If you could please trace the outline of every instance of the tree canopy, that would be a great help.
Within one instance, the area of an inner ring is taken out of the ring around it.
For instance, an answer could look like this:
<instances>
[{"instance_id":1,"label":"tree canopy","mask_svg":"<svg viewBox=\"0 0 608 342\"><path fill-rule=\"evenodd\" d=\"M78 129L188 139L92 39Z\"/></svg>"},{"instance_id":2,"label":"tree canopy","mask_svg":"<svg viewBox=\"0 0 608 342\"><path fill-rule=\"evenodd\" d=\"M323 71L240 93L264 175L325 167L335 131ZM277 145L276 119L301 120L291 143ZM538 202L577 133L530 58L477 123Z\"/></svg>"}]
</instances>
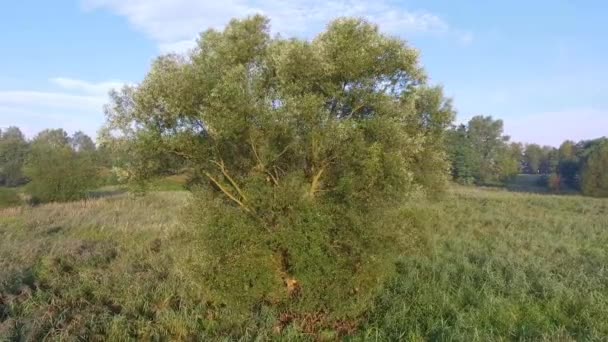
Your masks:
<instances>
[{"instance_id":1,"label":"tree canopy","mask_svg":"<svg viewBox=\"0 0 608 342\"><path fill-rule=\"evenodd\" d=\"M447 141L447 146L452 164L452 175L455 180L464 183L493 184L503 181L519 173L522 155L522 146L518 144L509 144L510 137L503 135L503 120L496 120L489 116L474 116L467 124L454 127L449 131L449 137Z\"/></svg>"},{"instance_id":2,"label":"tree canopy","mask_svg":"<svg viewBox=\"0 0 608 342\"><path fill-rule=\"evenodd\" d=\"M416 50L401 40L381 34L376 26L360 19L337 19L312 41L270 37L268 20L260 15L242 20L232 20L223 31L210 30L201 34L197 48L188 56L169 55L157 58L142 84L113 93L113 101L107 108L108 123L101 135L109 142L129 142L136 161L130 164L133 175L146 178L170 156L182 158L193 170L200 188L191 220L201 228L203 250L210 256L205 270L213 299L239 306L250 306L263 300L296 312L327 312L338 317L356 316L369 302L381 279L390 273L389 250L402 240L400 226L407 223L385 210L414 193L435 193L444 187L448 170L443 137L454 116L450 101L443 97L441 88L429 86Z\"/></svg>"}]
</instances>

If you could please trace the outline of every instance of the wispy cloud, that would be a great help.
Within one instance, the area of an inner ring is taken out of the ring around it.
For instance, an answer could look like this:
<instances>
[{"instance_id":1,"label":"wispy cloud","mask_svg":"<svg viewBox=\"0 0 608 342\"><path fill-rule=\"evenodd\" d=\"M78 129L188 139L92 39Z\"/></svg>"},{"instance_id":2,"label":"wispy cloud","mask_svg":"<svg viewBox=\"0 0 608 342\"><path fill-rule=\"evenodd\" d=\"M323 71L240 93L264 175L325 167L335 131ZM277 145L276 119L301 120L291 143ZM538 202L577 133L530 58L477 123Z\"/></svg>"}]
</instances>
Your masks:
<instances>
[{"instance_id":1,"label":"wispy cloud","mask_svg":"<svg viewBox=\"0 0 608 342\"><path fill-rule=\"evenodd\" d=\"M273 32L289 36L296 36L309 38L321 30L331 19L342 16L351 16L364 17L380 25L383 30L396 35L404 35L424 33L452 37L465 44L470 44L474 38L471 33L451 27L444 19L437 15L426 11L410 11L395 3L387 0L370 2L362 0L296 0L292 1L274 0L230 0L220 1L178 0L83 0L83 7L87 10L105 9L127 18L133 27L157 42L161 51L180 50L192 47L195 38L199 32L209 27L220 29L232 18L260 13L271 17Z\"/></svg>"},{"instance_id":2,"label":"wispy cloud","mask_svg":"<svg viewBox=\"0 0 608 342\"><path fill-rule=\"evenodd\" d=\"M98 96L78 95L66 93L56 92L26 91L0 91L0 105L6 107L8 106L21 107L25 106L30 107L46 107L66 109L77 109L90 110L101 107L105 101L105 97Z\"/></svg>"},{"instance_id":3,"label":"wispy cloud","mask_svg":"<svg viewBox=\"0 0 608 342\"><path fill-rule=\"evenodd\" d=\"M0 126L16 125L22 127L29 136L44 128L55 127L60 127L70 130L83 130L93 136L103 121L102 109L104 104L108 102L108 93L110 89L122 87L125 83L117 81L91 82L63 77L49 79L49 83L55 85L56 89L50 91L28 90L18 90L0 91Z\"/></svg>"},{"instance_id":4,"label":"wispy cloud","mask_svg":"<svg viewBox=\"0 0 608 342\"><path fill-rule=\"evenodd\" d=\"M119 81L109 81L94 83L76 79L61 77L57 77L50 79L50 82L66 90L74 91L80 93L95 95L99 95L106 96L111 88L112 89L120 88L126 83Z\"/></svg>"}]
</instances>

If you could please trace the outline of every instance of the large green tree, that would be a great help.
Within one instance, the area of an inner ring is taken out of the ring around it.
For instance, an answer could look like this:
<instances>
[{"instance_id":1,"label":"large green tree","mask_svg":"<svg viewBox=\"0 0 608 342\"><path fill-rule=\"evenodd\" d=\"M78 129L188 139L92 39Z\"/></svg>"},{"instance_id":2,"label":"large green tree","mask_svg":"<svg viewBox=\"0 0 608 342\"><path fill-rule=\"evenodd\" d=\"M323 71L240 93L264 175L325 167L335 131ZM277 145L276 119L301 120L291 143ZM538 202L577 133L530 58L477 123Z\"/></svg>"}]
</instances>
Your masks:
<instances>
[{"instance_id":1,"label":"large green tree","mask_svg":"<svg viewBox=\"0 0 608 342\"><path fill-rule=\"evenodd\" d=\"M474 116L467 124L452 128L447 141L452 167L452 173L457 181L469 183L471 179L478 184L494 184L505 181L520 172L522 155L522 147L518 144L509 144L509 137L503 134L503 121L495 120L490 116Z\"/></svg>"},{"instance_id":2,"label":"large green tree","mask_svg":"<svg viewBox=\"0 0 608 342\"><path fill-rule=\"evenodd\" d=\"M0 184L8 186L15 186L21 184L25 181L22 169L29 149L28 144L22 132L16 127L10 127L3 131L0 130Z\"/></svg>"},{"instance_id":3,"label":"large green tree","mask_svg":"<svg viewBox=\"0 0 608 342\"><path fill-rule=\"evenodd\" d=\"M156 61L142 84L115 92L107 111L108 124L101 136L130 147L136 161L130 165L132 173L147 176L170 154L186 160L198 178L198 186L190 220L202 233L201 252L206 260L202 269L210 299L228 304L233 313L242 313L262 303L298 316L316 312L332 319L357 317L364 310L392 268L393 250L416 240L415 224L401 215L399 202L415 193L433 194L443 189L448 171L443 136L454 115L440 88L430 86L418 60L418 52L399 39L380 34L376 26L360 19L338 19L312 41L270 37L267 18L259 16L231 21L223 31L208 30L200 36L197 49L189 56L163 56Z\"/></svg>"}]
</instances>

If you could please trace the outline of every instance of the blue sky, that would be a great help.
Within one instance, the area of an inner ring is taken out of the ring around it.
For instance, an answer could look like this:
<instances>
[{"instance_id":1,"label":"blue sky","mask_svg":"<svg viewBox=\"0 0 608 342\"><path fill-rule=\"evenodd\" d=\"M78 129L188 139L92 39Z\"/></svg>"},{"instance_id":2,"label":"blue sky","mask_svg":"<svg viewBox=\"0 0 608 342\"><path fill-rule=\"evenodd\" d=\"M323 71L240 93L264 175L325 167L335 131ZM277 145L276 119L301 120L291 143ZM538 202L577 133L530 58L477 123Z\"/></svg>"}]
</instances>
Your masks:
<instances>
[{"instance_id":1,"label":"blue sky","mask_svg":"<svg viewBox=\"0 0 608 342\"><path fill-rule=\"evenodd\" d=\"M93 136L104 121L102 107L107 101L107 90L125 83L137 83L143 78L152 60L161 53L186 50L199 32L209 27L220 28L231 18L260 12L270 17L273 30L285 36L313 37L333 18L346 15L364 16L379 24L384 31L404 38L421 51L422 61L434 83L443 85L447 95L453 98L460 123L477 114L490 115L505 120L506 133L518 141L557 145L565 139L581 140L608 135L608 24L605 20L608 2L587 0L583 1L430 1L294 0L232 0L214 1L188 0L22 0L4 3L0 16L0 127L18 125L30 136L45 128L62 127L69 131L82 130Z\"/></svg>"}]
</instances>

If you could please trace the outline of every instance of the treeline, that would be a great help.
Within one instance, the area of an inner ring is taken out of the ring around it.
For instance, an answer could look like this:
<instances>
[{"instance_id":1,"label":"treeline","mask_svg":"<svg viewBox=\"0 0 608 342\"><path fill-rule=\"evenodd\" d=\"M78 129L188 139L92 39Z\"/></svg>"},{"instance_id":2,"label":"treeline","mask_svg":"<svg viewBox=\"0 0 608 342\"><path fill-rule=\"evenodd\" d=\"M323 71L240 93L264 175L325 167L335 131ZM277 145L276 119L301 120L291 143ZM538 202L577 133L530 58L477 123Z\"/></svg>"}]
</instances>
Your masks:
<instances>
[{"instance_id":1,"label":"treeline","mask_svg":"<svg viewBox=\"0 0 608 342\"><path fill-rule=\"evenodd\" d=\"M0 185L11 187L25 185L25 191L32 203L75 200L85 197L88 190L100 184L103 180L102 170L107 169L111 162L107 152L102 149L98 149L92 139L87 135L79 131L70 136L62 129L48 129L41 132L29 141L18 127L10 127L4 130L0 130Z\"/></svg>"},{"instance_id":2,"label":"treeline","mask_svg":"<svg viewBox=\"0 0 608 342\"><path fill-rule=\"evenodd\" d=\"M446 150L450 158L452 176L455 181L462 184L493 185L503 185L519 174L528 174L543 175L539 179L539 185L546 186L551 192L560 192L566 188L580 191L586 195L600 197L608 196L608 139L604 138L574 142L569 140L565 141L557 148L549 146L511 142L510 137L504 134L503 120L494 120L491 116L475 116L468 123L452 127L448 132Z\"/></svg>"},{"instance_id":3,"label":"treeline","mask_svg":"<svg viewBox=\"0 0 608 342\"><path fill-rule=\"evenodd\" d=\"M63 201L83 198L91 187L106 184L112 184L136 181L130 174L135 169L140 173L146 172L149 178L154 175L177 173L187 167L187 162L175 155L159 153L152 160L138 160L137 146L135 142L113 138L111 145L121 147L111 149L96 145L90 137L79 131L70 136L62 129L46 129L29 141L17 126L0 131L0 186L11 187L26 185L25 189L34 201ZM466 124L452 126L446 133L446 148L452 177L455 182L468 185L502 186L509 183L518 174L540 175L537 185L545 187L551 192L558 193L566 190L578 191L587 196L608 197L608 138L601 138L576 142L567 139L558 147L511 142L510 137L504 134L503 121L487 116L475 116Z\"/></svg>"}]
</instances>

